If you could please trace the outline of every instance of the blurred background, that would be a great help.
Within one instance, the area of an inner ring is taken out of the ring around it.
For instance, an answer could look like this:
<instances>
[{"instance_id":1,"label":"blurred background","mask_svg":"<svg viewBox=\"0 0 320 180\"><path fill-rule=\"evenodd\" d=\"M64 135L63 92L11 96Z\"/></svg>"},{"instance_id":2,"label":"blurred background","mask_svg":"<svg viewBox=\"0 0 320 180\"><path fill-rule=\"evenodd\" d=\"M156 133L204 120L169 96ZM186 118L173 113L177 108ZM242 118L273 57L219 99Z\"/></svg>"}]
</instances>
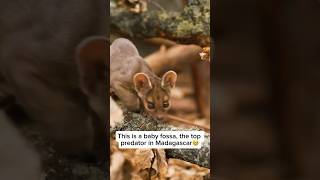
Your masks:
<instances>
[{"instance_id":1,"label":"blurred background","mask_svg":"<svg viewBox=\"0 0 320 180\"><path fill-rule=\"evenodd\" d=\"M320 1L316 0L244 0L240 1L232 0L219 0L211 2L214 6L211 20L215 39L214 80L213 98L215 111L213 115L214 142L214 171L215 179L259 180L306 179L319 179L320 172L318 171L319 163L320 111L319 85L320 75Z\"/></svg>"},{"instance_id":2,"label":"blurred background","mask_svg":"<svg viewBox=\"0 0 320 180\"><path fill-rule=\"evenodd\" d=\"M211 167L216 180L295 180L312 180L319 179L320 172L318 172L320 144L318 143L320 135L320 100L319 96L320 88L320 35L320 0L244 0L240 1L232 0L216 0L211 1L213 5L211 21L214 34L215 46L214 73L214 86L212 95L214 112L211 116L213 120L211 124L214 134L212 154L214 153L214 167ZM92 171L101 172L89 166L57 157L50 146L31 131L22 127L18 127L24 131L29 132L23 134L35 140L36 144L45 147L44 154L49 156L48 165L56 167L47 169L49 173L61 176L55 172L75 172L81 176L88 174ZM185 0L157 0L161 7L171 11L182 10ZM196 104L189 92L188 98L181 105L188 104L192 110L187 117L208 123L208 115L202 119L198 119L198 114L193 114ZM153 47L137 39L134 40L144 57L159 49L158 45ZM0 137L8 142L17 145L15 138L20 139L20 135L12 130L13 134L8 134L3 130ZM31 169L39 171L39 164L35 163L29 166L19 167L14 166L10 175L16 174L16 168L23 176L21 169L29 173ZM20 160L27 157L34 158L30 162L37 162L38 157L31 152L23 150L24 144L15 149L21 150L16 154L24 155ZM14 119L25 119L25 115L14 106L14 110L8 113ZM14 129L11 124L6 124L2 120L0 126L4 129ZM185 81L188 86L191 80L190 76L185 76ZM9 170L0 166L0 174ZM8 149L8 144L4 144L1 149ZM173 112L179 114L179 110L173 108ZM0 119L6 119L5 115L1 114ZM186 75L191 71L180 71ZM2 165L6 165L6 161L1 159ZM90 171L84 171L84 167L88 167ZM183 81L179 84L183 90ZM4 153L2 157L10 157ZM6 159L12 164L12 159ZM182 102L176 99L176 103ZM152 7L157 9L156 5Z\"/></svg>"}]
</instances>

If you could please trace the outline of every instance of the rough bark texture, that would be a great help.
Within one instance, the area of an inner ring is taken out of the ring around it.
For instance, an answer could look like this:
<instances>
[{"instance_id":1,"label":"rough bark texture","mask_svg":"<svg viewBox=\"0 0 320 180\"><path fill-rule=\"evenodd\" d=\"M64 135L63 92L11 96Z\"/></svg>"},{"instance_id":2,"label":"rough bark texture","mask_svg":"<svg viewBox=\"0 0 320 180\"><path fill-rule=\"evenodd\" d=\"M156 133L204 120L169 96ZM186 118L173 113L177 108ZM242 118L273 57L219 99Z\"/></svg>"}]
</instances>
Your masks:
<instances>
[{"instance_id":1,"label":"rough bark texture","mask_svg":"<svg viewBox=\"0 0 320 180\"><path fill-rule=\"evenodd\" d=\"M129 112L124 111L124 117L123 121L119 122L115 127L110 130L111 136L115 136L114 135L116 131L169 131L190 130L201 130L198 128L179 128L166 124L167 123L157 121L150 118L145 117L140 114ZM210 134L205 133L205 138L204 143L201 149L165 149L167 158L174 158L179 159L193 163L203 167L210 168Z\"/></svg>"},{"instance_id":2,"label":"rough bark texture","mask_svg":"<svg viewBox=\"0 0 320 180\"><path fill-rule=\"evenodd\" d=\"M117 7L114 1L110 1L110 17L111 32L119 33L120 32L124 35L132 37L141 37L145 38L154 37L164 37L176 41L180 43L197 44L201 46L210 46L210 0L190 0L182 12L170 12L157 10L140 13L129 12L128 9L121 7Z\"/></svg>"}]
</instances>

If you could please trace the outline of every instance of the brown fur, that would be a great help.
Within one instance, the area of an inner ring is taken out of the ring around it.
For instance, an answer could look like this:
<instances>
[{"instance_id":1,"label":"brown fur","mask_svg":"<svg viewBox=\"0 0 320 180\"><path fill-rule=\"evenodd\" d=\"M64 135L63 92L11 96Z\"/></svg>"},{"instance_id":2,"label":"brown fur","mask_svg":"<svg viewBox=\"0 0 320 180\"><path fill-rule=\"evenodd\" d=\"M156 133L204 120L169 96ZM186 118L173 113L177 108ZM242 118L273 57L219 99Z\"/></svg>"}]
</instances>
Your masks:
<instances>
[{"instance_id":1,"label":"brown fur","mask_svg":"<svg viewBox=\"0 0 320 180\"><path fill-rule=\"evenodd\" d=\"M139 54L134 44L128 40L123 38L119 38L112 43L110 47L110 85L114 93L130 111L138 111L143 109L154 118L158 119L162 119L170 107L170 92L175 84L177 76L174 71L169 71L164 74L162 78L157 77Z\"/></svg>"}]
</instances>

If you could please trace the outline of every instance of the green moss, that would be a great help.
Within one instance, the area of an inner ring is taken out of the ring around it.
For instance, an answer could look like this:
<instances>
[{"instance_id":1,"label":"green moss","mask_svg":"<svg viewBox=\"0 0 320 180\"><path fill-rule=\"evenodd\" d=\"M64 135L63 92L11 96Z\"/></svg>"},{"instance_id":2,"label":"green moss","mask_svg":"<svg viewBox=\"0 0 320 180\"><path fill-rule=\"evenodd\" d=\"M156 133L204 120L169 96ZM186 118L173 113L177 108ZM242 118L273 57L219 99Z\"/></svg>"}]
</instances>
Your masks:
<instances>
[{"instance_id":1,"label":"green moss","mask_svg":"<svg viewBox=\"0 0 320 180\"><path fill-rule=\"evenodd\" d=\"M176 33L179 38L179 36L182 37L188 37L190 34L190 29L192 32L193 27L194 29L194 24L192 22L185 20L181 21L177 26Z\"/></svg>"},{"instance_id":2,"label":"green moss","mask_svg":"<svg viewBox=\"0 0 320 180\"><path fill-rule=\"evenodd\" d=\"M116 30L122 33L126 34L131 37L150 37L163 36L176 41L181 41L188 42L187 38L190 40L189 43L195 43L195 44L203 42L201 38L210 36L210 0L193 0L189 1L188 5L184 8L182 12L166 12L157 10L151 11L147 11L143 13L139 14L131 13L126 10L122 8L111 8L111 25L116 28Z\"/></svg>"},{"instance_id":3,"label":"green moss","mask_svg":"<svg viewBox=\"0 0 320 180\"><path fill-rule=\"evenodd\" d=\"M159 21L163 21L164 22L165 21L170 17L168 13L162 12L160 13L158 13L158 15Z\"/></svg>"}]
</instances>

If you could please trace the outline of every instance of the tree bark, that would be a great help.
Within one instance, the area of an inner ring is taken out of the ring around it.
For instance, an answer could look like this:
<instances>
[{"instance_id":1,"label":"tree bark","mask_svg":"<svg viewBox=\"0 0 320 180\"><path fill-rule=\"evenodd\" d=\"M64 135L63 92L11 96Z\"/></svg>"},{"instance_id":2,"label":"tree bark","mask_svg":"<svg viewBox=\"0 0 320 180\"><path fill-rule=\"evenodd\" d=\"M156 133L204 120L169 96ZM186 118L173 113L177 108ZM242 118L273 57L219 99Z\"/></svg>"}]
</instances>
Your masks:
<instances>
[{"instance_id":1,"label":"tree bark","mask_svg":"<svg viewBox=\"0 0 320 180\"><path fill-rule=\"evenodd\" d=\"M116 131L172 131L201 130L198 128L181 128L175 127L164 122L160 122L144 116L140 114L127 111L124 111L124 117L121 121L117 121L117 123L110 131L110 136L114 137ZM165 149L167 158L174 158L179 159L193 163L203 167L210 168L210 134L205 132L205 139L203 144L200 149Z\"/></svg>"},{"instance_id":2,"label":"tree bark","mask_svg":"<svg viewBox=\"0 0 320 180\"><path fill-rule=\"evenodd\" d=\"M145 38L158 37L163 37L180 43L193 44L199 45L203 47L210 46L210 0L190 0L186 5L182 12L170 12L157 10L147 11L141 13L137 13L130 11L126 8L117 6L114 1L110 1L110 17L111 33L120 33L124 36Z\"/></svg>"}]
</instances>

